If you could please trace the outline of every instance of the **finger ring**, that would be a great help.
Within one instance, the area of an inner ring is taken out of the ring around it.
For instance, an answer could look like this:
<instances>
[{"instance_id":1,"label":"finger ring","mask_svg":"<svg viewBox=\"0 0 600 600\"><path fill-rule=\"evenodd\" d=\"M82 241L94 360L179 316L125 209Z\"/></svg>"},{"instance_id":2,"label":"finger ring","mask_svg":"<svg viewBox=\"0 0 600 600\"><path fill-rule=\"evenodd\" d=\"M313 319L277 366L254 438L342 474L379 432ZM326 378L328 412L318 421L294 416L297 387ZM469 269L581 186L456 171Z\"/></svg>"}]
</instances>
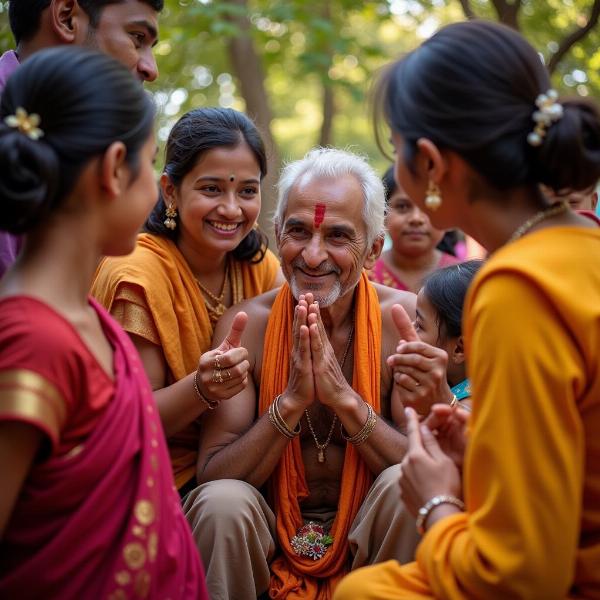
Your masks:
<instances>
[{"instance_id":1,"label":"finger ring","mask_svg":"<svg viewBox=\"0 0 600 600\"><path fill-rule=\"evenodd\" d=\"M231 379L232 377L230 372L227 368L224 372L226 376L226 381L232 380Z\"/></svg>"},{"instance_id":2,"label":"finger ring","mask_svg":"<svg viewBox=\"0 0 600 600\"><path fill-rule=\"evenodd\" d=\"M217 384L223 383L222 371L219 369L214 369L213 371L212 378L212 382L215 383L219 383Z\"/></svg>"},{"instance_id":3,"label":"finger ring","mask_svg":"<svg viewBox=\"0 0 600 600\"><path fill-rule=\"evenodd\" d=\"M220 357L221 356L217 355L215 357L215 370L220 370L221 368L220 361Z\"/></svg>"},{"instance_id":4,"label":"finger ring","mask_svg":"<svg viewBox=\"0 0 600 600\"><path fill-rule=\"evenodd\" d=\"M421 385L420 382L416 381L415 386L418 387Z\"/></svg>"}]
</instances>

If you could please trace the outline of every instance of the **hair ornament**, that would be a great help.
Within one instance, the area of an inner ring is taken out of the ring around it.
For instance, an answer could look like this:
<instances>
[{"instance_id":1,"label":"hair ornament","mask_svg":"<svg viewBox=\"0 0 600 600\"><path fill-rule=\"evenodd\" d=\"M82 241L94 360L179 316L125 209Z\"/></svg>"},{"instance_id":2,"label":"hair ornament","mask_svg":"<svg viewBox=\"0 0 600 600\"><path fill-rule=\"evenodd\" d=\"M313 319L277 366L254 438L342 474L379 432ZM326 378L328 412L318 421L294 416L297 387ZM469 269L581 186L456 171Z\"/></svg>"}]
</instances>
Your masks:
<instances>
[{"instance_id":1,"label":"hair ornament","mask_svg":"<svg viewBox=\"0 0 600 600\"><path fill-rule=\"evenodd\" d=\"M544 94L539 94L535 102L537 108L532 115L532 119L536 124L532 132L527 135L527 141L531 146L536 147L541 145L546 134L547 129L555 122L561 119L564 113L563 107L558 101L558 94L555 89L550 89Z\"/></svg>"},{"instance_id":2,"label":"hair ornament","mask_svg":"<svg viewBox=\"0 0 600 600\"><path fill-rule=\"evenodd\" d=\"M37 140L45 134L38 126L40 123L40 116L33 112L30 116L25 109L21 107L18 107L14 115L7 116L3 121L10 127L15 128L33 140Z\"/></svg>"}]
</instances>

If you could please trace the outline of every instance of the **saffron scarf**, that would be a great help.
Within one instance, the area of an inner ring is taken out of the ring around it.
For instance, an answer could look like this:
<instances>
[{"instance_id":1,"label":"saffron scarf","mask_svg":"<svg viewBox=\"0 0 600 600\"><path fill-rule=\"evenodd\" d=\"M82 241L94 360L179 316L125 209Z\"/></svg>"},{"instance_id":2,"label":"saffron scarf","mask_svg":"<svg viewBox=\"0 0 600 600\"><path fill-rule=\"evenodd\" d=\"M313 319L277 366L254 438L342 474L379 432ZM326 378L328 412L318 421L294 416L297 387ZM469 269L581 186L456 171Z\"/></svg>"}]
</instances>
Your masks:
<instances>
[{"instance_id":1,"label":"saffron scarf","mask_svg":"<svg viewBox=\"0 0 600 600\"><path fill-rule=\"evenodd\" d=\"M207 600L202 568L197 551L174 488L164 436L151 389L134 346L128 337L101 307L92 301L106 336L114 350L114 395L87 438L78 450L67 455L52 455L46 460L34 465L25 483L3 539L4 550L14 548L0 579L0 596L7 598L29 598L58 597L65 600L94 597L103 598L195 598ZM26 401L31 390L13 387L15 398Z\"/></svg>"},{"instance_id":2,"label":"saffron scarf","mask_svg":"<svg viewBox=\"0 0 600 600\"><path fill-rule=\"evenodd\" d=\"M270 491L277 519L277 535L282 554L271 565L270 597L276 599L329 600L336 585L349 568L349 545L347 539L350 527L372 483L372 474L353 445L347 444L343 468L337 514L330 533L334 540L324 556L317 561L299 556L293 551L290 541L303 524L300 504L309 494L302 457L300 440L297 436L287 446L270 480ZM380 413L381 331L381 312L377 294L364 271L355 292L355 324L353 376L352 387L376 412ZM259 406L260 413L264 414L276 396L286 389L289 376L289 363L292 346L292 328L295 304L289 286L285 283L274 302L265 335Z\"/></svg>"}]
</instances>

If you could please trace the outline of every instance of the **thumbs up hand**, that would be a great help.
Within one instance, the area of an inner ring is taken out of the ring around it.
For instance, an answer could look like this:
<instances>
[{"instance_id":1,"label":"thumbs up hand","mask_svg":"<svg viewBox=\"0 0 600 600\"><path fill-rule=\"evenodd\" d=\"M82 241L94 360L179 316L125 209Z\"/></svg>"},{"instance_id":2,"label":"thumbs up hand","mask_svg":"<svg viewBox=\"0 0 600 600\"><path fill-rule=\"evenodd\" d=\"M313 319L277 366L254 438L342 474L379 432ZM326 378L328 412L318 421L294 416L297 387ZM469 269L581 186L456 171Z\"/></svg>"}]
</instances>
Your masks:
<instances>
[{"instance_id":1,"label":"thumbs up hand","mask_svg":"<svg viewBox=\"0 0 600 600\"><path fill-rule=\"evenodd\" d=\"M216 349L203 353L200 359L196 379L200 393L207 399L213 401L219 401L228 399L237 394L245 388L248 382L248 372L249 368L248 351L241 344L242 336L248 322L248 315L244 312L238 312L233 319L229 332L222 342Z\"/></svg>"}]
</instances>

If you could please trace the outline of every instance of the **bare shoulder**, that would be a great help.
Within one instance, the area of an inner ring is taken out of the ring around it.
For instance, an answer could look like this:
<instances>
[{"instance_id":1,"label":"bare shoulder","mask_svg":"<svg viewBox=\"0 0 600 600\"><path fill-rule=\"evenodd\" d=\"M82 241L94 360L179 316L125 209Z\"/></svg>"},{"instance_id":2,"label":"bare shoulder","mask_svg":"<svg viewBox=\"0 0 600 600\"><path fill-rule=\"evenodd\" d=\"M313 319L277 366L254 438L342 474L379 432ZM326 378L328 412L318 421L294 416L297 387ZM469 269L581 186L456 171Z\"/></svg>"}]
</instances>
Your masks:
<instances>
[{"instance_id":1,"label":"bare shoulder","mask_svg":"<svg viewBox=\"0 0 600 600\"><path fill-rule=\"evenodd\" d=\"M399 334L392 317L392 306L399 304L405 309L411 319L415 319L416 301L416 296L413 292L403 291L373 283L379 299L381 309L382 329L381 354L381 400L382 414L387 418L391 418L391 402L390 397L392 386L392 372L386 362L388 357L394 353L399 340Z\"/></svg>"},{"instance_id":2,"label":"bare shoulder","mask_svg":"<svg viewBox=\"0 0 600 600\"><path fill-rule=\"evenodd\" d=\"M219 320L215 328L212 347L218 346L227 335L229 331L235 315L243 311L248 315L248 322L243 334L241 344L249 351L250 357L262 353L264 335L273 303L279 291L279 287L258 296L243 301L229 308Z\"/></svg>"},{"instance_id":3,"label":"bare shoulder","mask_svg":"<svg viewBox=\"0 0 600 600\"><path fill-rule=\"evenodd\" d=\"M398 336L398 332L392 317L392 306L399 304L405 309L412 321L416 315L416 296L413 292L403 291L377 284L373 284L377 292L379 299L381 308L382 330L382 360L384 361L388 356L394 352L399 340Z\"/></svg>"},{"instance_id":4,"label":"bare shoulder","mask_svg":"<svg viewBox=\"0 0 600 600\"><path fill-rule=\"evenodd\" d=\"M416 294L408 291L403 291L376 283L372 283L378 295L381 308L383 324L385 327L386 319L391 319L391 309L394 304L400 304L407 312L411 318L415 318L416 302Z\"/></svg>"}]
</instances>

